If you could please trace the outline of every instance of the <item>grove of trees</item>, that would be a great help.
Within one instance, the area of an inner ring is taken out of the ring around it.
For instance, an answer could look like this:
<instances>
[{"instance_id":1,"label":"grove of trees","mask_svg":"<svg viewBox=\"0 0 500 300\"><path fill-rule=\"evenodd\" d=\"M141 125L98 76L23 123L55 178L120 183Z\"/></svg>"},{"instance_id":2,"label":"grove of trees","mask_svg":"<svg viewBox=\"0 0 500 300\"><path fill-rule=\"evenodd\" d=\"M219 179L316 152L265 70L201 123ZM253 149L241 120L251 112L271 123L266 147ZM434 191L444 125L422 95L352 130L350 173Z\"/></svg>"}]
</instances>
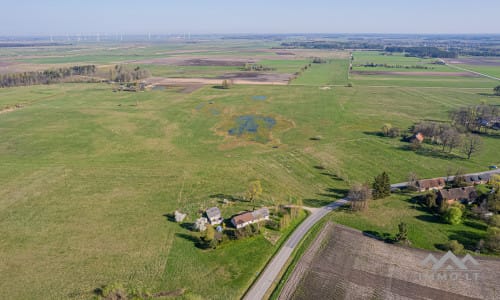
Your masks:
<instances>
[{"instance_id":1,"label":"grove of trees","mask_svg":"<svg viewBox=\"0 0 500 300\"><path fill-rule=\"evenodd\" d=\"M125 83L142 79L146 78L151 76L150 71L143 69L138 66L132 69L124 65L117 65L109 71L109 76L110 80L115 81L121 83Z\"/></svg>"},{"instance_id":2,"label":"grove of trees","mask_svg":"<svg viewBox=\"0 0 500 300\"><path fill-rule=\"evenodd\" d=\"M385 51L390 53L397 52L406 53L407 56L411 56L425 58L425 57L440 58L455 58L459 55L457 52L442 50L436 47L427 47L423 46L415 47L410 47L392 46L387 48L386 46Z\"/></svg>"},{"instance_id":3,"label":"grove of trees","mask_svg":"<svg viewBox=\"0 0 500 300\"><path fill-rule=\"evenodd\" d=\"M62 68L40 71L25 72L21 73L4 74L0 74L0 88L22 86L26 86L42 84L48 84L61 82L63 79L78 75L91 76L95 74L96 70L96 65L85 65L81 66L77 66Z\"/></svg>"}]
</instances>

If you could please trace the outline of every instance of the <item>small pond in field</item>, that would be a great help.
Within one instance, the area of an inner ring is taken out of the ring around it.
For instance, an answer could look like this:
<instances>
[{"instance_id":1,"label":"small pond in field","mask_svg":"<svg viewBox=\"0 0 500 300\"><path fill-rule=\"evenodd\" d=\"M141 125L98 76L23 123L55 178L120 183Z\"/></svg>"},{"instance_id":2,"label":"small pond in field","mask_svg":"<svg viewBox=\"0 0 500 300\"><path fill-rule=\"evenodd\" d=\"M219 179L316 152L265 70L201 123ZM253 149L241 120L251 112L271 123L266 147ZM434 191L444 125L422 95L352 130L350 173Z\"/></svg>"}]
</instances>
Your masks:
<instances>
[{"instance_id":1,"label":"small pond in field","mask_svg":"<svg viewBox=\"0 0 500 300\"><path fill-rule=\"evenodd\" d=\"M229 135L240 136L246 134L257 134L261 131L268 131L273 128L276 124L276 120L274 118L270 117L251 115L243 115L235 118L235 126L228 130Z\"/></svg>"},{"instance_id":2,"label":"small pond in field","mask_svg":"<svg viewBox=\"0 0 500 300\"><path fill-rule=\"evenodd\" d=\"M258 96L254 96L251 98L255 101L265 101L267 98L267 96L259 95Z\"/></svg>"}]
</instances>

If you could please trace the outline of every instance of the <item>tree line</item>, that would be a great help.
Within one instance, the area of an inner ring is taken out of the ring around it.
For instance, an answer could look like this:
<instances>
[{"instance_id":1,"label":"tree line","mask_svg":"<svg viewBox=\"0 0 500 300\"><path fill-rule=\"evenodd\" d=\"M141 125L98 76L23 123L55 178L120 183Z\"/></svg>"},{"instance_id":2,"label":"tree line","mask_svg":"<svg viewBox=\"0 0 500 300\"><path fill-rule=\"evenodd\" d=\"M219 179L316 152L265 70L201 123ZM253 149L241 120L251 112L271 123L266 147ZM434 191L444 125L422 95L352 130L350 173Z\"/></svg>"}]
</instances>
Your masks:
<instances>
[{"instance_id":1,"label":"tree line","mask_svg":"<svg viewBox=\"0 0 500 300\"><path fill-rule=\"evenodd\" d=\"M385 48L382 44L363 42L351 42L317 41L308 41L306 42L285 42L281 43L281 48L293 48L316 49L334 49L338 50L353 49L361 49L378 50L382 50Z\"/></svg>"},{"instance_id":2,"label":"tree line","mask_svg":"<svg viewBox=\"0 0 500 300\"><path fill-rule=\"evenodd\" d=\"M363 64L359 64L356 66L367 67L380 67L389 68L408 69L431 69L430 67L422 65L401 65L397 64L393 65L389 64L379 64L371 62L368 62Z\"/></svg>"},{"instance_id":3,"label":"tree line","mask_svg":"<svg viewBox=\"0 0 500 300\"><path fill-rule=\"evenodd\" d=\"M254 64L246 63L243 69L246 71L275 71L276 69L276 68L265 66L261 64Z\"/></svg>"},{"instance_id":4,"label":"tree line","mask_svg":"<svg viewBox=\"0 0 500 300\"><path fill-rule=\"evenodd\" d=\"M450 117L452 125L463 129L466 131L479 133L484 132L491 128L499 121L500 115L500 109L496 106L483 104L483 105L472 106L462 107L455 110L450 113ZM495 93L497 93L497 88L500 93L500 87L495 88Z\"/></svg>"},{"instance_id":5,"label":"tree line","mask_svg":"<svg viewBox=\"0 0 500 300\"><path fill-rule=\"evenodd\" d=\"M458 52L442 50L436 47L409 47L393 46L389 46L383 50L390 53L397 52L406 53L406 56L410 56L423 58L427 57L438 58L455 58L458 56Z\"/></svg>"},{"instance_id":6,"label":"tree line","mask_svg":"<svg viewBox=\"0 0 500 300\"><path fill-rule=\"evenodd\" d=\"M40 71L35 71L0 75L0 87L3 88L7 87L24 86L28 86L32 85L56 83L61 82L63 79L78 75L90 76L95 74L96 70L96 65L84 65L82 66L75 66L71 67Z\"/></svg>"}]
</instances>

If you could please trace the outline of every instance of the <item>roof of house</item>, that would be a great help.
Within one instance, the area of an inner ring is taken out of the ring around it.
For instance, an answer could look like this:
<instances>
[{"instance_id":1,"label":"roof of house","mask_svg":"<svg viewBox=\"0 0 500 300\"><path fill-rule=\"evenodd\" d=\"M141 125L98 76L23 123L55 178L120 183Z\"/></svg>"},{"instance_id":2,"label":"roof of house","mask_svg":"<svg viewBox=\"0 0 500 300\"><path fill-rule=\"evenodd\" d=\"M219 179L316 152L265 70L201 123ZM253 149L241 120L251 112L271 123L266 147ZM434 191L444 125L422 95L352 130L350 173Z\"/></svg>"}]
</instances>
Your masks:
<instances>
[{"instance_id":1,"label":"roof of house","mask_svg":"<svg viewBox=\"0 0 500 300\"><path fill-rule=\"evenodd\" d=\"M220 217L221 215L221 213L218 207L213 207L208 209L207 208L206 213L209 219Z\"/></svg>"},{"instance_id":2,"label":"roof of house","mask_svg":"<svg viewBox=\"0 0 500 300\"><path fill-rule=\"evenodd\" d=\"M233 223L236 224L242 224L253 221L259 220L265 218L269 216L269 212L268 208L262 208L251 212L246 212L239 215L233 217Z\"/></svg>"},{"instance_id":3,"label":"roof of house","mask_svg":"<svg viewBox=\"0 0 500 300\"><path fill-rule=\"evenodd\" d=\"M421 142L424 140L424 135L420 132L416 133L411 137L412 140L415 139Z\"/></svg>"},{"instance_id":4,"label":"roof of house","mask_svg":"<svg viewBox=\"0 0 500 300\"><path fill-rule=\"evenodd\" d=\"M417 183L418 187L426 189L431 188L443 186L447 185L446 184L445 180L442 178L436 178L432 179L418 180Z\"/></svg>"},{"instance_id":5,"label":"roof of house","mask_svg":"<svg viewBox=\"0 0 500 300\"><path fill-rule=\"evenodd\" d=\"M233 217L233 223L236 224L242 224L253 221L254 220L254 216L253 216L252 212L247 212Z\"/></svg>"},{"instance_id":6,"label":"roof of house","mask_svg":"<svg viewBox=\"0 0 500 300\"><path fill-rule=\"evenodd\" d=\"M480 179L478 175L468 175L470 176L465 176L465 181L468 182L475 182L480 181Z\"/></svg>"},{"instance_id":7,"label":"roof of house","mask_svg":"<svg viewBox=\"0 0 500 300\"><path fill-rule=\"evenodd\" d=\"M486 173L488 174L483 174L479 175L479 178L482 180L489 181L491 178L491 174Z\"/></svg>"},{"instance_id":8,"label":"roof of house","mask_svg":"<svg viewBox=\"0 0 500 300\"><path fill-rule=\"evenodd\" d=\"M470 199L475 197L476 196L477 196L475 187L471 186L469 187L465 187L457 188L442 190L439 191L441 198L448 200L466 199Z\"/></svg>"}]
</instances>

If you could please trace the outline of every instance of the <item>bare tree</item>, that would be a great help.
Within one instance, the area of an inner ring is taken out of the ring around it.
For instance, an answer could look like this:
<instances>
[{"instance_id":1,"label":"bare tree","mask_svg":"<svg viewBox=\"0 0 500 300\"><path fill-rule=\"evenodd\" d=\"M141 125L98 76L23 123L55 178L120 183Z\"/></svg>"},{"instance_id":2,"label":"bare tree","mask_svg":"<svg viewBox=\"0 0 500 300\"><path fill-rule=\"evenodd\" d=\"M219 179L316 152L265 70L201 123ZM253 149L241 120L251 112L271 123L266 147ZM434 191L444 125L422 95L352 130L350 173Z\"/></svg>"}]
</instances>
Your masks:
<instances>
[{"instance_id":1,"label":"bare tree","mask_svg":"<svg viewBox=\"0 0 500 300\"><path fill-rule=\"evenodd\" d=\"M411 190L417 190L417 185L418 177L416 173L414 172L410 172L408 176L408 188Z\"/></svg>"},{"instance_id":2,"label":"bare tree","mask_svg":"<svg viewBox=\"0 0 500 300\"><path fill-rule=\"evenodd\" d=\"M470 159L473 154L478 152L481 148L482 144L482 142L481 138L477 135L471 134L469 134L465 136L463 146L463 150L464 154L466 154L468 159Z\"/></svg>"},{"instance_id":3,"label":"bare tree","mask_svg":"<svg viewBox=\"0 0 500 300\"><path fill-rule=\"evenodd\" d=\"M368 208L368 203L372 198L372 193L371 189L368 184L363 184L355 183L351 188L348 194L348 199L350 200L351 208L354 211L359 211L364 210Z\"/></svg>"}]
</instances>

